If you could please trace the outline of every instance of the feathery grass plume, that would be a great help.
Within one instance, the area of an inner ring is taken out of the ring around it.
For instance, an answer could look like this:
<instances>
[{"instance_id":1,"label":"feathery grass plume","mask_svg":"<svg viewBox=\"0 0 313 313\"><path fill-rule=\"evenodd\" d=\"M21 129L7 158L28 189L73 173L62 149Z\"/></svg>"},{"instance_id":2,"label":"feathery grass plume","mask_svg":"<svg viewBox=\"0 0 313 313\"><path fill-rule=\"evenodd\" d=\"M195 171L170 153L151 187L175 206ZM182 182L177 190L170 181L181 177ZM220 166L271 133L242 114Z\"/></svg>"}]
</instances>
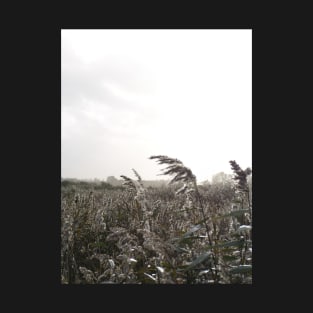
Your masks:
<instances>
[{"instance_id":1,"label":"feathery grass plume","mask_svg":"<svg viewBox=\"0 0 313 313\"><path fill-rule=\"evenodd\" d=\"M121 184L125 186L130 190L132 190L136 191L137 189L135 184L133 180L130 178L124 175L120 175L120 177L124 179L124 182Z\"/></svg>"},{"instance_id":2,"label":"feathery grass plume","mask_svg":"<svg viewBox=\"0 0 313 313\"><path fill-rule=\"evenodd\" d=\"M250 168L245 169L247 170L242 170L240 166L233 160L234 161L229 161L230 165L231 163L231 167L235 174L234 180L236 180L238 185L238 189L241 191L246 191L248 190L247 177L249 175L253 172L252 171Z\"/></svg>"},{"instance_id":3,"label":"feathery grass plume","mask_svg":"<svg viewBox=\"0 0 313 313\"><path fill-rule=\"evenodd\" d=\"M252 170L249 167L244 170L242 170L240 166L233 160L234 161L229 161L230 164L232 169L235 174L234 178L237 182L237 187L239 192L246 195L246 198L250 212L250 218L252 218L252 207L251 203L249 187L248 183L247 178L248 175L252 174Z\"/></svg>"},{"instance_id":4,"label":"feathery grass plume","mask_svg":"<svg viewBox=\"0 0 313 313\"><path fill-rule=\"evenodd\" d=\"M202 215L203 221L207 231L207 235L210 243L212 246L212 240L210 236L210 230L209 226L206 221L207 217L205 213L202 196L200 194L197 184L196 177L189 168L185 167L181 161L175 158L171 158L167 156L163 155L159 155L155 156L150 156L149 159L157 159L158 164L169 164L164 170L163 168L164 173L160 175L174 175L170 182L170 184L181 181L187 184L190 183L192 184L196 195L196 199L197 199L200 205L200 211ZM188 191L187 187L185 190Z\"/></svg>"},{"instance_id":5,"label":"feathery grass plume","mask_svg":"<svg viewBox=\"0 0 313 313\"><path fill-rule=\"evenodd\" d=\"M138 200L142 202L142 203L145 210L147 206L146 191L143 185L143 183L141 177L135 169L132 169L136 177L137 177L137 181L133 181L134 184L137 192L137 196L136 197Z\"/></svg>"},{"instance_id":6,"label":"feathery grass plume","mask_svg":"<svg viewBox=\"0 0 313 313\"><path fill-rule=\"evenodd\" d=\"M152 156L148 158L151 159L157 159L158 164L167 164L168 166L164 169L162 169L163 173L159 175L168 175L175 176L170 180L170 184L181 181L186 183L191 182L196 183L196 177L192 172L190 169L183 165L183 163L179 160L175 158L171 158L167 156L162 155L158 155L156 156Z\"/></svg>"},{"instance_id":7,"label":"feathery grass plume","mask_svg":"<svg viewBox=\"0 0 313 313\"><path fill-rule=\"evenodd\" d=\"M137 178L137 180L142 186L142 181L141 177L135 169L132 169L132 170Z\"/></svg>"},{"instance_id":8,"label":"feathery grass plume","mask_svg":"<svg viewBox=\"0 0 313 313\"><path fill-rule=\"evenodd\" d=\"M150 226L149 217L150 207L147 200L146 193L141 177L135 169L132 169L134 173L137 178L137 181L135 181L126 176L122 175L121 176L124 180L123 185L126 185L129 191L133 194L134 198L134 200L138 201L138 205L140 205L140 207L138 207L138 213L139 219L144 225L145 229L149 229L150 231Z\"/></svg>"},{"instance_id":9,"label":"feathery grass plume","mask_svg":"<svg viewBox=\"0 0 313 313\"><path fill-rule=\"evenodd\" d=\"M122 175L119 177L121 177L126 181L122 184L124 184L137 192L137 196L143 200L145 200L146 196L145 195L145 190L141 177L135 169L132 169L132 170L137 178L137 181L135 181L131 179L126 176Z\"/></svg>"},{"instance_id":10,"label":"feathery grass plume","mask_svg":"<svg viewBox=\"0 0 313 313\"><path fill-rule=\"evenodd\" d=\"M134 169L132 169L132 170L137 178L137 182L135 182L137 187L137 194L141 194L143 197L144 198L146 197L145 192L145 190L142 179L138 172Z\"/></svg>"}]
</instances>

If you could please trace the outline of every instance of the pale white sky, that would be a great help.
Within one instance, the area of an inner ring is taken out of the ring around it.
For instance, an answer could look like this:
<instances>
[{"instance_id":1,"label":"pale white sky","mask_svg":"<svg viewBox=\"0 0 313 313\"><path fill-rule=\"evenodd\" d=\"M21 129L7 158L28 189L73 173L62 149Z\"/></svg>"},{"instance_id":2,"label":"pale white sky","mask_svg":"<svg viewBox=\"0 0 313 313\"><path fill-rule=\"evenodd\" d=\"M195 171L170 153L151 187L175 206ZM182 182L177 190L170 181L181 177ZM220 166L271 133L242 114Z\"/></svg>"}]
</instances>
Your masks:
<instances>
[{"instance_id":1,"label":"pale white sky","mask_svg":"<svg viewBox=\"0 0 313 313\"><path fill-rule=\"evenodd\" d=\"M66 178L96 178L105 180L109 176L125 175L134 178L131 169L135 168L144 180L159 179L168 179L168 176L157 176L163 167L147 157L154 155L167 155L181 160L197 177L198 182L211 179L212 175L222 171L232 173L228 160L235 160L244 169L252 166L252 30L184 30L180 29L144 30L86 30L61 30L61 64L62 68L61 91L61 119L62 123L61 136L61 177Z\"/></svg>"}]
</instances>

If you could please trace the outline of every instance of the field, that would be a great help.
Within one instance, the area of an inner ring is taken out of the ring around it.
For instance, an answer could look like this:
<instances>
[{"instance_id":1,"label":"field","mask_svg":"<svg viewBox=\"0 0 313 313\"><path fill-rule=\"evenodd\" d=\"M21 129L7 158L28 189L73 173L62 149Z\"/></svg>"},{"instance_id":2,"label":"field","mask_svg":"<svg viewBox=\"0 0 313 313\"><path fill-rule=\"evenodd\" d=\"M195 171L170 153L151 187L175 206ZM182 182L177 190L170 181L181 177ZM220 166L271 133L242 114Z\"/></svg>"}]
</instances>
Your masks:
<instances>
[{"instance_id":1,"label":"field","mask_svg":"<svg viewBox=\"0 0 313 313\"><path fill-rule=\"evenodd\" d=\"M155 160L161 165L166 165L163 174L172 178L167 186L147 187L135 169L133 178L121 175L124 185L115 187L106 183L94 183L61 181L61 284L252 284L252 172L250 168L244 170L234 161L229 162L234 175L219 175L210 183L199 185L195 176L190 169L185 167L181 161L164 156L154 156L149 158Z\"/></svg>"}]
</instances>

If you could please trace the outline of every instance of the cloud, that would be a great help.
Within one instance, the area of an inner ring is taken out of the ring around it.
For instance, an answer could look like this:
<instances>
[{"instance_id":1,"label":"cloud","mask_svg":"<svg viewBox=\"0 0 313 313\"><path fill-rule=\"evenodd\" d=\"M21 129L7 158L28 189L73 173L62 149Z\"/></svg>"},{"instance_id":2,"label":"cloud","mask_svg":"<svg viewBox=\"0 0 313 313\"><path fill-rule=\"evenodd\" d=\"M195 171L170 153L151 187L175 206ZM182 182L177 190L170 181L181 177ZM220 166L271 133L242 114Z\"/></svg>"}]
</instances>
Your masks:
<instances>
[{"instance_id":1,"label":"cloud","mask_svg":"<svg viewBox=\"0 0 313 313\"><path fill-rule=\"evenodd\" d=\"M251 158L251 53L249 36L239 32L230 34L189 30L181 31L75 31L62 31L62 170L63 176L89 177L124 174L134 166L140 173L150 179L154 174L155 165L145 159L153 154L166 154L180 159L197 174L199 180L207 179L209 175L229 168L228 159L236 159L241 166L240 160L248 163Z\"/></svg>"}]
</instances>

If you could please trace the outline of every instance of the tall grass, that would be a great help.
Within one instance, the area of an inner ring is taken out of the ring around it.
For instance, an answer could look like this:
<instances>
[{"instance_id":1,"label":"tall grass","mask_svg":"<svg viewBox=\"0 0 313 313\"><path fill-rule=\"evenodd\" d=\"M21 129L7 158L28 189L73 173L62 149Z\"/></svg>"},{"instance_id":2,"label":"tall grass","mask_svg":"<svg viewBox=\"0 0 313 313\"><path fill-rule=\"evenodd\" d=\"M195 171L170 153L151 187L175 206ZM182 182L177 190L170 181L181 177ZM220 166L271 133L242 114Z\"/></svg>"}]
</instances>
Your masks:
<instances>
[{"instance_id":1,"label":"tall grass","mask_svg":"<svg viewBox=\"0 0 313 313\"><path fill-rule=\"evenodd\" d=\"M123 187L119 189L103 185L103 189L78 184L74 185L68 184L62 186L61 235L61 283L66 284L236 284L252 284L252 203L251 199L252 191L247 179L252 173L251 169L242 170L234 160L229 162L234 173L233 180L222 183L214 183L201 186L197 184L196 176L180 160L161 155L149 157L165 167L161 175L171 176L168 187L152 188L145 188L139 173L133 169L134 178L122 175Z\"/></svg>"}]
</instances>

